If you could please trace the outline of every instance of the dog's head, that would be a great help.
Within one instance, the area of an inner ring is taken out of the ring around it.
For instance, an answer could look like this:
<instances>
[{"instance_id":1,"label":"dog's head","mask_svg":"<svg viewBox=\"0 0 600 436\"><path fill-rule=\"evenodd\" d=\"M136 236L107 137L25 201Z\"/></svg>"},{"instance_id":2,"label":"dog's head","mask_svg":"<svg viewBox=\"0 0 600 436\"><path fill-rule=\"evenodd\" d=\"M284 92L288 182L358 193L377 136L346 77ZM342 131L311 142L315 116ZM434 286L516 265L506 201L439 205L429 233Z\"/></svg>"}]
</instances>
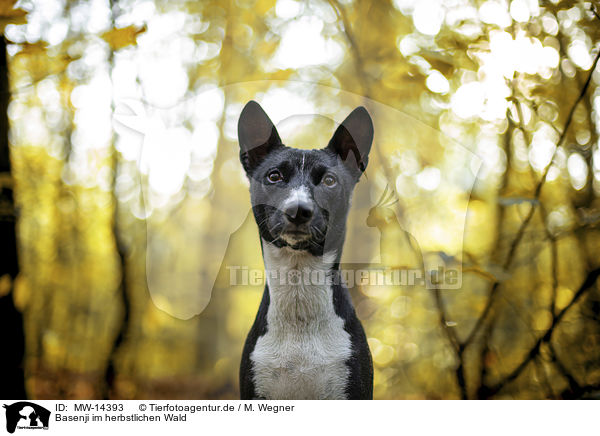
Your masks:
<instances>
[{"instance_id":1,"label":"dog's head","mask_svg":"<svg viewBox=\"0 0 600 436\"><path fill-rule=\"evenodd\" d=\"M344 239L346 220L354 187L366 168L373 137L373 123L365 107L357 107L337 129L326 147L321 149L303 150L284 146L275 127L258 103L251 101L243 108L238 125L238 135L240 146L240 159L250 181L251 202L261 237L266 241L279 247L287 246L295 250L304 250L318 256L331 250L339 250Z\"/></svg>"}]
</instances>

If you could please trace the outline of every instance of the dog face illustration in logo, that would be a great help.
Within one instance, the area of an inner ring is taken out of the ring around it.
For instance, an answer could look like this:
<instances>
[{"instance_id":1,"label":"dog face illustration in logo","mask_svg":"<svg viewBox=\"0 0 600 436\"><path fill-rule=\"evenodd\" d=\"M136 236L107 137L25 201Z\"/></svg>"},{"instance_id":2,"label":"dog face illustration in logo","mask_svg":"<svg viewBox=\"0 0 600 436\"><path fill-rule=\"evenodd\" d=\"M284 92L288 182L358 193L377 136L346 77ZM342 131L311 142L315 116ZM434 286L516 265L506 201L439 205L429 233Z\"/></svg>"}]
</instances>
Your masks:
<instances>
[{"instance_id":1,"label":"dog face illustration in logo","mask_svg":"<svg viewBox=\"0 0 600 436\"><path fill-rule=\"evenodd\" d=\"M31 427L48 428L50 415L50 411L34 403L22 401L9 405L2 405L6 410L6 428L9 433L13 433L17 427Z\"/></svg>"}]
</instances>

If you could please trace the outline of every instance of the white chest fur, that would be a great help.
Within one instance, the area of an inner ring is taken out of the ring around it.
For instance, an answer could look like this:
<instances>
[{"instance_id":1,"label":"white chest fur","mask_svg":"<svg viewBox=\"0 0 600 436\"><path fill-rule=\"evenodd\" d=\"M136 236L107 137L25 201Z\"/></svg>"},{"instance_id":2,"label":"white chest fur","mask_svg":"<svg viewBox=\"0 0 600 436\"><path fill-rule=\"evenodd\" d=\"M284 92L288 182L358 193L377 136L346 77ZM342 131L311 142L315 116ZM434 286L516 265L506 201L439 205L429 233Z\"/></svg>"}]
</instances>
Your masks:
<instances>
[{"instance_id":1,"label":"white chest fur","mask_svg":"<svg viewBox=\"0 0 600 436\"><path fill-rule=\"evenodd\" d=\"M327 254L321 258L286 248L277 248L263 240L263 247L270 297L270 302L267 314L267 333L258 339L250 357L253 363L254 384L257 395L269 399L344 399L348 372L345 362L351 355L350 335L344 330L344 322L334 311L331 286L322 280L335 258L335 254Z\"/></svg>"}]
</instances>

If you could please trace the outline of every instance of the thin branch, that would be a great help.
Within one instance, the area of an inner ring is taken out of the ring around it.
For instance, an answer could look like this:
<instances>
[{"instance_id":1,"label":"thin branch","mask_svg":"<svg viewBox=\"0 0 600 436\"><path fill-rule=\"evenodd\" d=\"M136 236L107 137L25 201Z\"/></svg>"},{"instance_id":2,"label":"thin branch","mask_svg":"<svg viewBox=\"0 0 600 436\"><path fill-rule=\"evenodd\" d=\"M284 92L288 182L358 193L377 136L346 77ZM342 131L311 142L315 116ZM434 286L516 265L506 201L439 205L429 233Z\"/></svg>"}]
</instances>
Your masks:
<instances>
[{"instance_id":1,"label":"thin branch","mask_svg":"<svg viewBox=\"0 0 600 436\"><path fill-rule=\"evenodd\" d=\"M439 289L435 289L434 292L435 300L438 311L440 326L445 333L449 341L452 346L458 360L458 364L456 369L457 381L461 394L461 399L468 399L468 394L466 384L466 379L464 369L464 361L463 356L456 332L456 330L448 324L446 313L446 309Z\"/></svg>"},{"instance_id":2,"label":"thin branch","mask_svg":"<svg viewBox=\"0 0 600 436\"><path fill-rule=\"evenodd\" d=\"M576 379L567 368L566 366L559 357L553 344L551 342L549 343L550 357L562 376L568 381L570 392L578 392L581 390L581 386Z\"/></svg>"},{"instance_id":3,"label":"thin branch","mask_svg":"<svg viewBox=\"0 0 600 436\"><path fill-rule=\"evenodd\" d=\"M551 271L552 285L550 309L550 313L554 315L556 311L556 303L558 284L558 254L557 239L549 230L547 222L547 214L544 205L540 203L540 211L544 225L544 230L546 237L550 242L551 256Z\"/></svg>"},{"instance_id":4,"label":"thin branch","mask_svg":"<svg viewBox=\"0 0 600 436\"><path fill-rule=\"evenodd\" d=\"M371 90L368 78L363 69L363 59L361 54L355 37L344 7L336 0L328 0L334 10L339 21L341 21L343 26L343 31L347 40L353 55L353 58L355 70L365 94L365 97L370 98Z\"/></svg>"},{"instance_id":5,"label":"thin branch","mask_svg":"<svg viewBox=\"0 0 600 436\"><path fill-rule=\"evenodd\" d=\"M445 307L441 294L441 290L435 288L434 292L436 305L438 310L439 319L440 325L443 329L448 337L449 342L457 352L459 348L459 342L456 333L455 329L448 325Z\"/></svg>"},{"instance_id":6,"label":"thin branch","mask_svg":"<svg viewBox=\"0 0 600 436\"><path fill-rule=\"evenodd\" d=\"M491 336L493 332L495 327L496 317L492 317L488 323L485 332L483 340L483 345L479 357L480 362L479 386L477 390L477 398L481 398L481 393L486 391L487 387L486 380L488 371L487 370L487 365L486 361L491 350L490 345Z\"/></svg>"},{"instance_id":7,"label":"thin branch","mask_svg":"<svg viewBox=\"0 0 600 436\"><path fill-rule=\"evenodd\" d=\"M538 358L534 360L536 367L536 373L541 380L545 391L545 397L553 399L557 397L554 392L546 371L544 367L544 363Z\"/></svg>"},{"instance_id":8,"label":"thin branch","mask_svg":"<svg viewBox=\"0 0 600 436\"><path fill-rule=\"evenodd\" d=\"M117 355L131 330L131 321L132 299L129 291L128 262L129 252L120 235L119 222L119 201L116 192L117 179L119 174L120 154L116 146L116 139L114 131L111 138L112 166L113 172L111 182L111 189L113 205L111 227L120 268L120 273L117 291L122 306L123 312L118 328L117 334L110 346L104 378L104 383L101 387L101 394L104 399L109 399L114 393L117 376ZM109 0L111 27L115 29L115 9L118 5L118 0ZM111 72L114 71L114 52L112 48L109 53L108 64ZM114 83L111 98L111 113L115 112Z\"/></svg>"},{"instance_id":9,"label":"thin branch","mask_svg":"<svg viewBox=\"0 0 600 436\"><path fill-rule=\"evenodd\" d=\"M500 281L495 281L492 285L485 307L475 324L466 338L462 343L464 349L472 342L476 335L480 330L487 317L490 312L493 305L495 295L500 285Z\"/></svg>"},{"instance_id":10,"label":"thin branch","mask_svg":"<svg viewBox=\"0 0 600 436\"><path fill-rule=\"evenodd\" d=\"M355 36L344 6L336 0L327 0L334 10L339 21L341 21L343 28L342 30L345 36L353 56L354 69L363 89L364 99L371 99L371 84L369 79L363 68L364 64L364 60L361 53ZM394 178L385 162L387 162L382 153L380 147L374 147L377 155L380 161L386 179L391 186L395 187Z\"/></svg>"},{"instance_id":11,"label":"thin branch","mask_svg":"<svg viewBox=\"0 0 600 436\"><path fill-rule=\"evenodd\" d=\"M566 313L572 308L589 289L591 289L600 275L600 268L596 268L588 273L586 278L567 306L565 307L553 317L551 325L529 350L525 357L515 369L497 383L487 388L486 393L488 397L497 393L505 386L516 379L534 358L539 354L542 343L550 343L553 334Z\"/></svg>"},{"instance_id":12,"label":"thin branch","mask_svg":"<svg viewBox=\"0 0 600 436\"><path fill-rule=\"evenodd\" d=\"M566 135L573 120L574 113L578 105L585 96L600 58L600 49L599 49L582 90L572 106L566 120L564 128L557 142L557 145L551 160L547 166L540 181L538 183L534 192L534 199L539 200L542 188L548 176L549 170L552 166L558 150L566 139ZM536 203L532 202L528 213L518 230L514 240L511 244L507 257L503 265L504 270L509 269L512 264L515 253L534 215L536 208ZM479 318L463 343L464 347L468 346L474 339L488 315L494 303L495 295L499 287L500 281L494 282L490 291L486 305Z\"/></svg>"},{"instance_id":13,"label":"thin branch","mask_svg":"<svg viewBox=\"0 0 600 436\"><path fill-rule=\"evenodd\" d=\"M550 240L551 242L551 248L552 270L552 283L551 306L551 312L553 315L556 311L556 306L558 283L558 252L557 241L553 236Z\"/></svg>"},{"instance_id":14,"label":"thin branch","mask_svg":"<svg viewBox=\"0 0 600 436\"><path fill-rule=\"evenodd\" d=\"M578 399L582 398L586 394L591 393L595 393L597 394L600 390L600 382L595 384L591 384L580 387L579 391L575 392L570 391L570 389L567 389L560 394L560 398L567 399ZM597 397L594 398L597 399Z\"/></svg>"}]
</instances>

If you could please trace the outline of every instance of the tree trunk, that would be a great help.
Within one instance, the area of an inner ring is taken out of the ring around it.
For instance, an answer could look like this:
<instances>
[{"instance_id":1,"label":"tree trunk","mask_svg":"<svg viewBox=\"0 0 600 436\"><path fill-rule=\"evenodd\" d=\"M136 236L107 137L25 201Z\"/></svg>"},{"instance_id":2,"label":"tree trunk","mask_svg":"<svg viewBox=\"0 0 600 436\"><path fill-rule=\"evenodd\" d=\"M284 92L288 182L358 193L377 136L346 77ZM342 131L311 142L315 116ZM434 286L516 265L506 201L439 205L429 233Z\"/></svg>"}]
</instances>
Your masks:
<instances>
[{"instance_id":1,"label":"tree trunk","mask_svg":"<svg viewBox=\"0 0 600 436\"><path fill-rule=\"evenodd\" d=\"M118 327L117 334L112 344L109 352L107 366L104 377L104 385L101 393L102 399L109 399L118 394L115 390L115 385L117 374L116 361L118 352L125 341L130 330L131 316L131 300L128 287L127 262L128 255L127 250L119 234L119 209L118 198L116 192L116 184L119 171L120 159L120 154L116 147L116 139L113 132L111 143L112 151L112 166L113 172L111 192L113 197L113 214L112 227L115 244L120 266L120 279L119 284L120 298L123 310L121 321ZM115 29L115 22L116 14L119 9L118 1L112 0L109 3L111 11L111 28ZM111 49L109 57L109 66L111 73L111 83L112 81L112 72L114 69L114 50ZM114 95L111 105L111 110L114 114L115 107Z\"/></svg>"},{"instance_id":2,"label":"tree trunk","mask_svg":"<svg viewBox=\"0 0 600 436\"><path fill-rule=\"evenodd\" d=\"M0 360L0 394L3 399L21 399L26 397L23 366L24 340L23 317L13 304L12 292L14 282L19 270L17 254L16 225L16 217L13 194L13 182L9 157L8 120L7 110L10 97L6 51L6 39L0 34L0 242L0 332L0 349L2 353Z\"/></svg>"}]
</instances>

